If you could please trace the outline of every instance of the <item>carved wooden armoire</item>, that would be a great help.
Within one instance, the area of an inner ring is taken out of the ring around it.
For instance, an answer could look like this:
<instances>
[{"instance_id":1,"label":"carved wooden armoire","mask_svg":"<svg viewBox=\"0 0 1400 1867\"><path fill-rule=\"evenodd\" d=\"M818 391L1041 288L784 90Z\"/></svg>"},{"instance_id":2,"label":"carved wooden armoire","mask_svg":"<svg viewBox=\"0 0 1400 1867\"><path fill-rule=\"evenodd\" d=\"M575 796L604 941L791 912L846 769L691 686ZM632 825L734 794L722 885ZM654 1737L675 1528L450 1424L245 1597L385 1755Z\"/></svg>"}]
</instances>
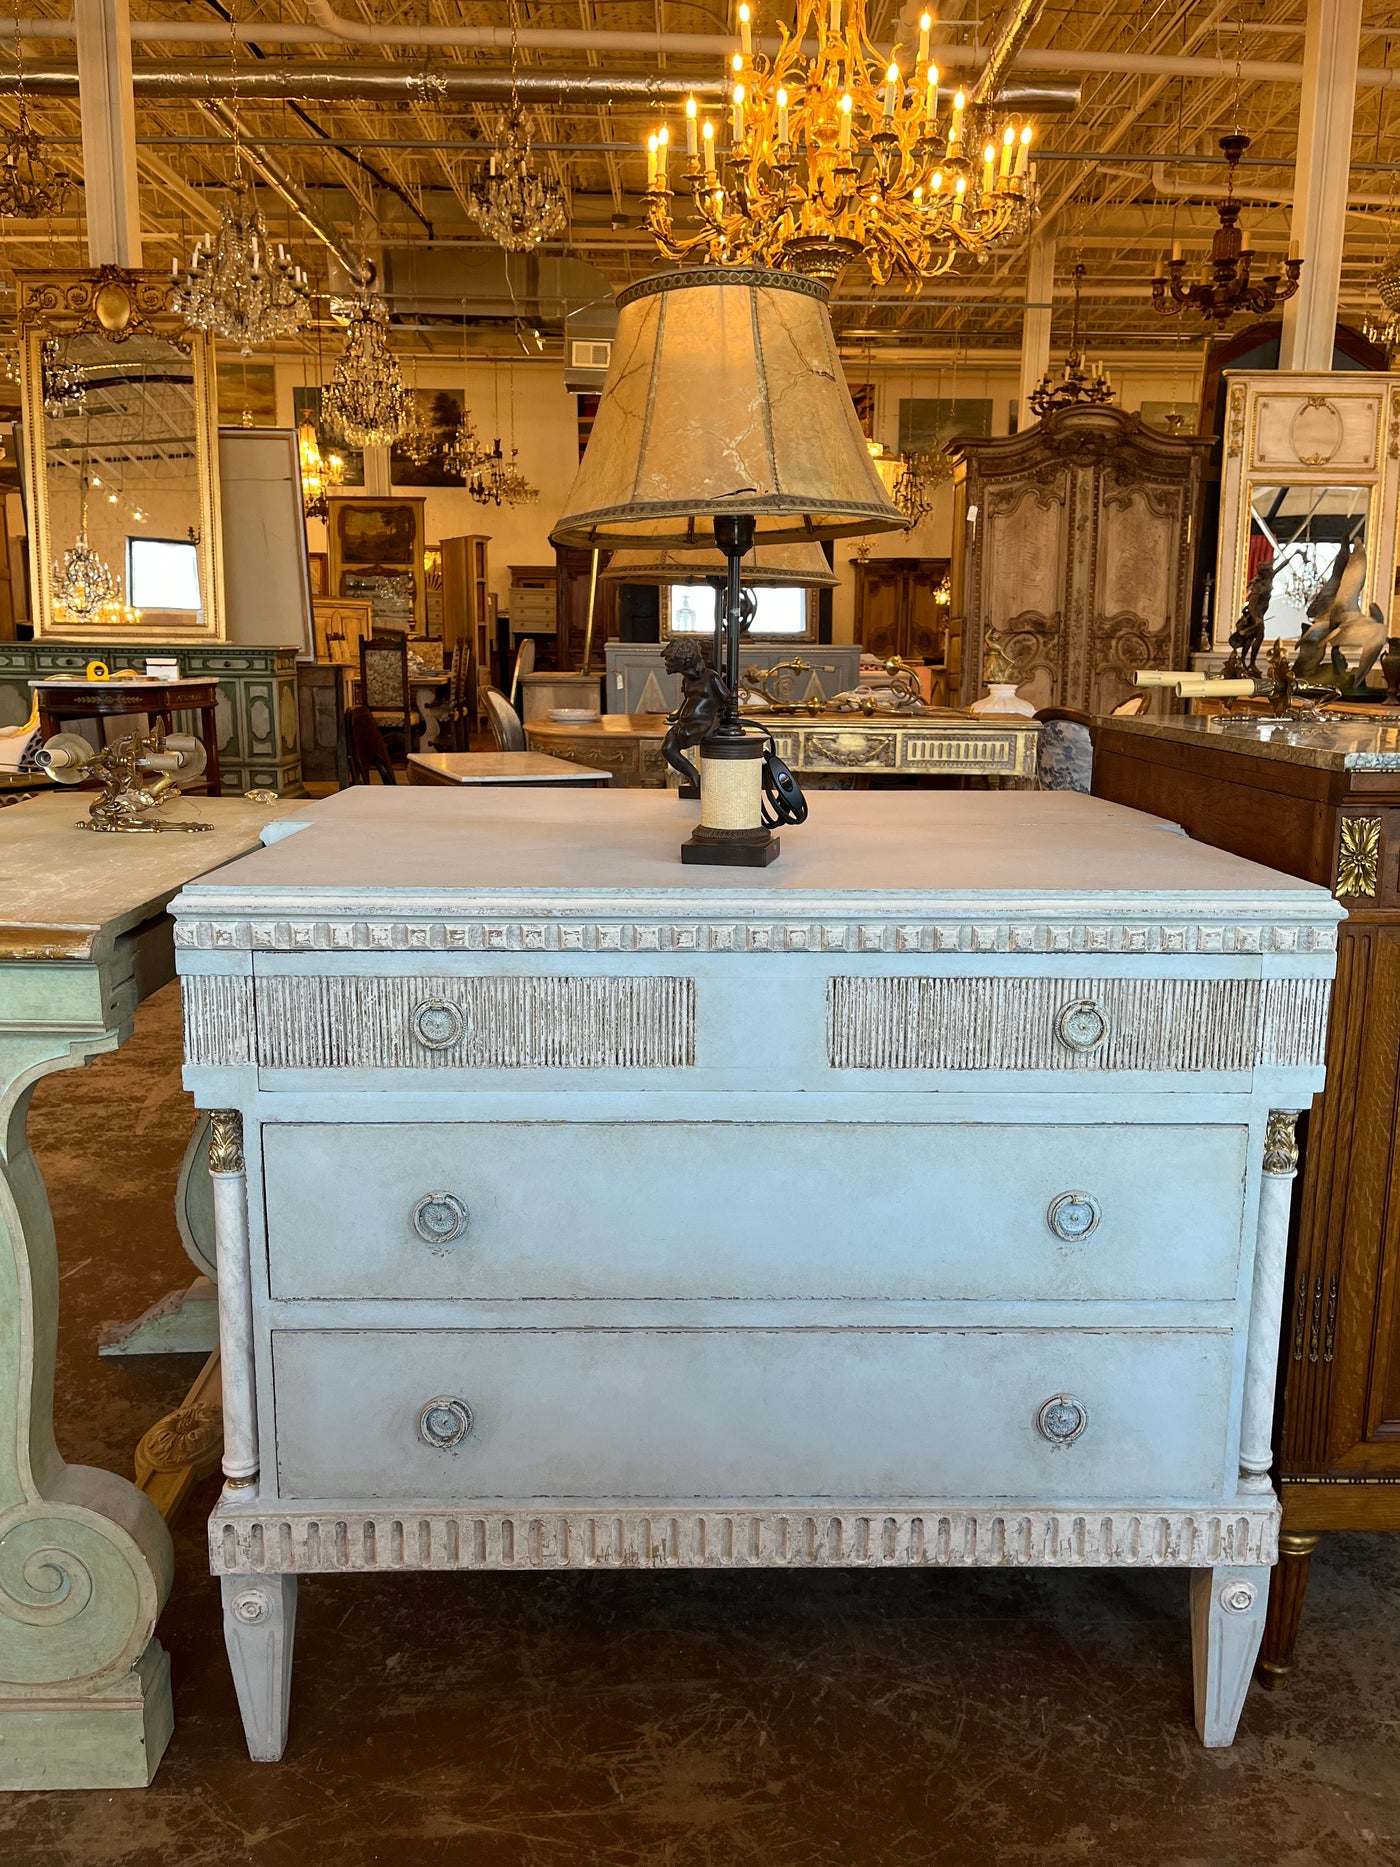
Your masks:
<instances>
[{"instance_id":1,"label":"carved wooden armoire","mask_svg":"<svg viewBox=\"0 0 1400 1867\"><path fill-rule=\"evenodd\" d=\"M951 628L961 631L961 702L967 705L985 691L984 656L993 641L1007 657L1021 694L1038 707L1055 704L1106 714L1132 694L1134 669L1184 667L1189 645L1191 576L1209 437L1170 437L1144 425L1140 416L1106 405L1063 408L1017 436L960 440L955 489Z\"/></svg>"}]
</instances>

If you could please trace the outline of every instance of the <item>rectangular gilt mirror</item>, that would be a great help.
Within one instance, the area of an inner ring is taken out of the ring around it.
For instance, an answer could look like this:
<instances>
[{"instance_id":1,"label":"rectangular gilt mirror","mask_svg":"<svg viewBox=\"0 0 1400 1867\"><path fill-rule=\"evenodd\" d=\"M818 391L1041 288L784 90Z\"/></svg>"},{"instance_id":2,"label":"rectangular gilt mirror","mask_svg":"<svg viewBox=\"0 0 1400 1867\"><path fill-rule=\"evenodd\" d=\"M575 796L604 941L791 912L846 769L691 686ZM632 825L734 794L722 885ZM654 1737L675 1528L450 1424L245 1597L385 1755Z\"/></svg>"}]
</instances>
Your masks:
<instances>
[{"instance_id":1,"label":"rectangular gilt mirror","mask_svg":"<svg viewBox=\"0 0 1400 1867\"><path fill-rule=\"evenodd\" d=\"M223 641L224 632L213 342L170 311L170 280L162 275L105 268L94 271L19 274L25 491L30 543L30 576L36 637L116 645Z\"/></svg>"}]
</instances>

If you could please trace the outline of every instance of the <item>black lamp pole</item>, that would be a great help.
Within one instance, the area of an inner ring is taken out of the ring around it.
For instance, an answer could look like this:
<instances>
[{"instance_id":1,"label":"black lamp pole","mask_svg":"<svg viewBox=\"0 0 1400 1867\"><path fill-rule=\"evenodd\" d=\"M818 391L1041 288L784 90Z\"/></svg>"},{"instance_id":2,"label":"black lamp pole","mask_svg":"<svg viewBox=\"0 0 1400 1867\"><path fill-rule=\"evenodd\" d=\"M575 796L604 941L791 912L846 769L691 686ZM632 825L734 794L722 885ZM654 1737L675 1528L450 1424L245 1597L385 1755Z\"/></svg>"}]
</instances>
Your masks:
<instances>
[{"instance_id":1,"label":"black lamp pole","mask_svg":"<svg viewBox=\"0 0 1400 1867\"><path fill-rule=\"evenodd\" d=\"M742 593L741 560L754 545L755 519L751 514L718 516L713 520L717 546L727 559L728 577L726 597L724 678L728 689L725 713L711 737L734 740L746 737L738 707L740 644L742 621Z\"/></svg>"}]
</instances>

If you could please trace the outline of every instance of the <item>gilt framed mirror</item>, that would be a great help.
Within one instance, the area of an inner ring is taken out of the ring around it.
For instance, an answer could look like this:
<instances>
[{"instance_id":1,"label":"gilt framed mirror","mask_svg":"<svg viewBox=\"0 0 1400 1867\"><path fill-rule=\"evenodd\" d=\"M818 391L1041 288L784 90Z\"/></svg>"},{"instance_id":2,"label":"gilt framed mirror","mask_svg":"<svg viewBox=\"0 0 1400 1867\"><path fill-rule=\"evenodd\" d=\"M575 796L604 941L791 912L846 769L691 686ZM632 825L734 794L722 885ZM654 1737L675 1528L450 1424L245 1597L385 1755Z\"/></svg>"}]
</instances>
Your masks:
<instances>
[{"instance_id":1,"label":"gilt framed mirror","mask_svg":"<svg viewBox=\"0 0 1400 1867\"><path fill-rule=\"evenodd\" d=\"M156 272L104 269L18 273L25 495L30 547L31 600L36 639L144 644L219 642L225 639L213 344L207 334L189 329L171 308L171 279Z\"/></svg>"}]
</instances>

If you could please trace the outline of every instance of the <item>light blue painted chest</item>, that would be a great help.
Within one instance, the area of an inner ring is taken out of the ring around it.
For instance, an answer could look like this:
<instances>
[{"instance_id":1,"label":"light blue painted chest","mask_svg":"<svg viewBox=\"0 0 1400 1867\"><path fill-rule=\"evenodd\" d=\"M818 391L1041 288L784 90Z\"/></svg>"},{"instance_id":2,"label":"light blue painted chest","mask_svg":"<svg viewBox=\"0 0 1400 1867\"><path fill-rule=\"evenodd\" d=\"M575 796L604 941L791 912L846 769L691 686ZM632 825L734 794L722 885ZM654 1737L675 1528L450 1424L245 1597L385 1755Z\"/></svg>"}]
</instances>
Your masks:
<instances>
[{"instance_id":1,"label":"light blue painted chest","mask_svg":"<svg viewBox=\"0 0 1400 1867\"><path fill-rule=\"evenodd\" d=\"M1319 1087L1338 910L1328 893L1196 844L1160 821L1070 794L828 794L767 871L686 870L676 858L694 806L642 792L516 796L358 790L306 811L304 829L187 889L175 905L190 1088L213 1118L228 1479L210 1532L250 1751L274 1759L285 1744L296 1576L369 1570L846 1565L1178 1566L1190 1570L1198 1729L1208 1745L1231 1742L1259 1639L1279 1517L1269 1478L1273 1386L1296 1117Z\"/></svg>"}]
</instances>

